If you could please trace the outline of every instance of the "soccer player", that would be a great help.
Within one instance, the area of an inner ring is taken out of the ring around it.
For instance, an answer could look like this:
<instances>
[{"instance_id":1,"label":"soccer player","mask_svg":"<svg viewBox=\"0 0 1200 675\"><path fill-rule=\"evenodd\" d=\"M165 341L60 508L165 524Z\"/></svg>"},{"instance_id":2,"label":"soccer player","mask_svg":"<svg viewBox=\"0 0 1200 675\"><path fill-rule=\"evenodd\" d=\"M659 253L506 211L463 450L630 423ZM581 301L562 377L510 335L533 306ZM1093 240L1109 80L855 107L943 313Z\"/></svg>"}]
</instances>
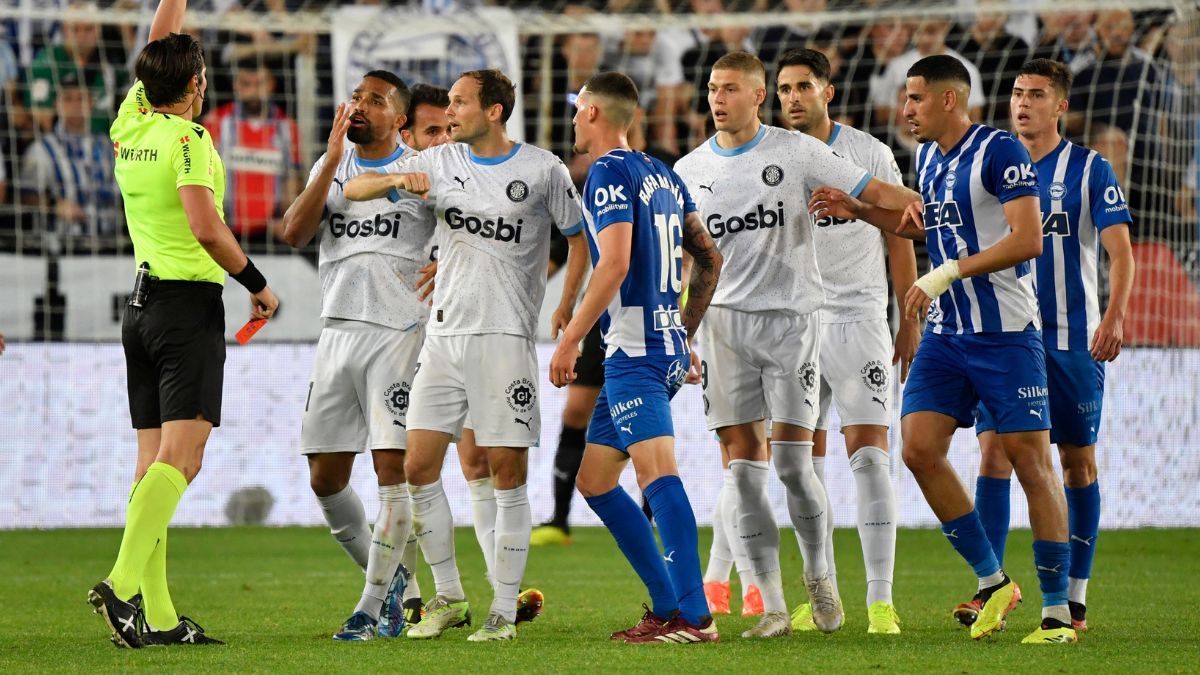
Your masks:
<instances>
[{"instance_id":1,"label":"soccer player","mask_svg":"<svg viewBox=\"0 0 1200 675\"><path fill-rule=\"evenodd\" d=\"M411 506L404 472L405 424L417 356L423 343L428 309L418 296L419 269L426 264L436 219L423 200L411 193L402 199L352 203L343 195L343 186L356 175L393 167L415 153L396 140L409 106L409 89L401 79L385 70L367 72L347 103L340 103L325 155L315 163L305 189L284 215L284 238L291 246L303 246L319 235L319 272L322 283L322 327L301 430L301 453L308 458L311 485L334 537L366 574L365 587L355 610L333 637L338 641L398 636L403 626L402 603L407 577L400 558L412 528ZM369 446L378 481L379 509L372 534L362 504L349 481L356 456Z\"/></svg>"},{"instance_id":2,"label":"soccer player","mask_svg":"<svg viewBox=\"0 0 1200 675\"><path fill-rule=\"evenodd\" d=\"M1021 597L1018 587L999 565L970 497L946 458L955 428L972 426L974 406L981 401L994 416L999 439L1029 501L1035 563L1043 595L1043 621L1025 642L1073 642L1076 638L1067 605L1067 567L1069 563L1065 499L1051 467L1045 358L1030 261L1042 253L1041 220L1038 207L1038 175L1026 149L1009 133L970 122L967 112L970 77L964 65L952 56L936 55L921 59L907 71L905 116L920 145L916 156L923 209L914 203L901 212L865 206L840 191L822 188L814 196L811 207L817 215L862 219L891 232L915 239L924 236L934 268L905 293L905 309L911 315L927 313L928 325L905 388L902 410L903 456L953 548L972 566L979 580L981 608L969 634L977 640L1004 626L1005 618Z\"/></svg>"},{"instance_id":3,"label":"soccer player","mask_svg":"<svg viewBox=\"0 0 1200 675\"><path fill-rule=\"evenodd\" d=\"M468 638L473 641L514 639L518 591L525 567L532 524L526 489L527 448L537 442L541 433L537 394L538 366L533 341L534 327L545 289L551 226L558 226L570 243L563 296L554 318L556 330L568 322L586 269L582 215L566 166L546 150L509 140L505 127L515 101L515 87L498 69L465 72L451 88L448 114L452 143L425 150L406 163L401 174L359 176L345 186L350 199L367 200L411 187L413 178L425 180L441 224L439 259L429 333L420 356L408 418L408 450L405 463L422 552L433 573L437 595L425 606L425 617L406 634L415 639L436 637L448 628L469 623L469 609L454 557L453 525L449 504L438 477L449 442L460 434L469 408L477 444L487 450L497 508L493 565L494 599L485 625Z\"/></svg>"},{"instance_id":4,"label":"soccer player","mask_svg":"<svg viewBox=\"0 0 1200 675\"><path fill-rule=\"evenodd\" d=\"M714 295L712 309L701 333L706 419L730 454L738 536L744 544L763 603L764 615L743 637L776 637L791 633L779 564L779 533L767 495L770 456L786 488L788 508L805 558L805 583L813 603L814 622L824 632L840 628L843 613L829 578L825 549L828 516L826 494L812 467L812 439L818 413L820 307L826 302L815 253L813 226L806 207L809 193L819 186L832 184L875 204L882 199L897 208L917 197L904 188L879 181L813 137L761 124L758 113L766 98L765 69L759 58L745 52L730 52L713 64L708 86L708 99L717 134L675 164L726 261L723 282ZM763 419L772 419L771 441L768 447Z\"/></svg>"},{"instance_id":5,"label":"soccer player","mask_svg":"<svg viewBox=\"0 0 1200 675\"><path fill-rule=\"evenodd\" d=\"M575 151L594 157L584 189L588 237L594 269L588 289L561 338L550 363L550 382L560 387L574 380L579 341L599 319L606 343L605 380L588 428L587 445L577 480L580 492L608 529L650 593L652 603L637 626L611 635L628 643L694 643L719 641L719 633L706 605L700 568L695 517L676 468L670 400L687 378L698 379L699 362L689 345L712 298L721 269L721 256L705 230L683 181L661 161L631 150L626 137L639 102L636 85L623 73L605 72L589 78L576 99ZM631 458L640 487L651 506L664 547L661 551L643 512L617 481ZM694 258L686 309L679 311L683 250Z\"/></svg>"},{"instance_id":6,"label":"soccer player","mask_svg":"<svg viewBox=\"0 0 1200 675\"><path fill-rule=\"evenodd\" d=\"M1133 285L1134 265L1129 232L1131 218L1122 190L1109 162L1096 152L1064 140L1059 134L1060 122L1068 107L1072 75L1064 63L1038 58L1025 64L1017 75L1009 104L1014 130L1034 162L1038 172L1044 248L1034 267L1046 360L1051 427L1049 440L1057 445L1064 475L1071 552L1068 582L1068 605L1075 630L1086 630L1086 593L1099 529L1100 505L1095 448L1102 412L1105 362L1115 360L1121 349L1124 317ZM998 562L1003 563L1009 520L1010 479L1013 469L997 436L995 420L985 407L979 406L976 427L983 455L975 495L976 507ZM1102 318L1097 297L1097 238L1110 257L1109 305ZM956 616L969 625L979 607L975 600L956 609Z\"/></svg>"},{"instance_id":7,"label":"soccer player","mask_svg":"<svg viewBox=\"0 0 1200 675\"><path fill-rule=\"evenodd\" d=\"M88 600L107 622L114 645L131 648L167 644L220 644L194 622L177 616L168 591L166 564L168 526L188 484L198 475L210 431L220 424L223 367L225 352L222 288L227 272L251 293L251 318L270 319L279 303L263 276L243 253L223 219L224 167L207 130L192 121L201 111L207 84L202 48L194 38L180 33L186 11L186 0L163 0L156 10L147 43L134 65L136 81L121 106L110 133L116 155L116 175L140 272L122 321L122 340L126 357L130 414L137 433L138 459L122 542L112 571L88 593Z\"/></svg>"},{"instance_id":8,"label":"soccer player","mask_svg":"<svg viewBox=\"0 0 1200 675\"><path fill-rule=\"evenodd\" d=\"M857 493L857 522L867 579L868 633L893 634L901 632L892 596L896 532L896 506L891 481L888 435L891 418L891 364L900 362L902 383L920 342L918 320L903 316L893 345L889 324L885 256L899 303L916 278L916 262L912 240L884 233L867 223L824 217L815 219L814 241L827 303L821 310L820 369L820 411L813 437L813 467L823 486L829 409L836 402ZM830 120L828 106L835 93L830 80L830 62L819 50L801 49L785 53L776 66L778 99L793 127L829 145L832 150L889 183L904 183L891 150L868 133ZM806 603L793 612L792 627L796 630L817 630L811 618L811 606ZM835 595L837 591L831 516L825 549Z\"/></svg>"}]
</instances>

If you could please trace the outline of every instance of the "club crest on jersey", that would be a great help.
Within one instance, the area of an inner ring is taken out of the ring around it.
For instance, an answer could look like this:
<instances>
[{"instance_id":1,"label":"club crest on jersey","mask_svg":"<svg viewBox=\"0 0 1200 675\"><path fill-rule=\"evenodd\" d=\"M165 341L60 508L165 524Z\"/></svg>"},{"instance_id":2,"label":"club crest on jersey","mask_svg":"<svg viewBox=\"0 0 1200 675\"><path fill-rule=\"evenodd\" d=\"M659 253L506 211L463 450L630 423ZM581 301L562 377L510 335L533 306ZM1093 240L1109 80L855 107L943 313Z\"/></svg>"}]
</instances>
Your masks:
<instances>
[{"instance_id":1,"label":"club crest on jersey","mask_svg":"<svg viewBox=\"0 0 1200 675\"><path fill-rule=\"evenodd\" d=\"M510 383L505 391L506 399L507 403L514 412L521 413L526 413L532 410L536 401L536 388L533 382L525 378L520 378Z\"/></svg>"},{"instance_id":2,"label":"club crest on jersey","mask_svg":"<svg viewBox=\"0 0 1200 675\"><path fill-rule=\"evenodd\" d=\"M1066 186L1061 182L1054 182L1050 185L1048 193L1052 200L1062 200L1066 194Z\"/></svg>"},{"instance_id":3,"label":"club crest on jersey","mask_svg":"<svg viewBox=\"0 0 1200 675\"><path fill-rule=\"evenodd\" d=\"M506 191L507 197L513 202L522 202L529 196L529 188L527 184L520 180L514 180L508 184Z\"/></svg>"},{"instance_id":4,"label":"club crest on jersey","mask_svg":"<svg viewBox=\"0 0 1200 675\"><path fill-rule=\"evenodd\" d=\"M674 360L669 368L666 377L666 383L671 390L678 390L685 382L687 375L687 371L681 360Z\"/></svg>"},{"instance_id":5,"label":"club crest on jersey","mask_svg":"<svg viewBox=\"0 0 1200 675\"><path fill-rule=\"evenodd\" d=\"M816 390L817 378L816 365L812 362L804 362L801 367L796 371L800 382L806 391L812 392Z\"/></svg>"},{"instance_id":6,"label":"club crest on jersey","mask_svg":"<svg viewBox=\"0 0 1200 675\"><path fill-rule=\"evenodd\" d=\"M957 176L955 172L952 171L947 173L944 181L946 189L952 189L955 187L957 180Z\"/></svg>"},{"instance_id":7,"label":"club crest on jersey","mask_svg":"<svg viewBox=\"0 0 1200 675\"><path fill-rule=\"evenodd\" d=\"M877 360L874 360L869 362L860 369L860 373L863 383L871 390L876 393L882 393L887 388L888 380L888 375L883 363Z\"/></svg>"},{"instance_id":8,"label":"club crest on jersey","mask_svg":"<svg viewBox=\"0 0 1200 675\"><path fill-rule=\"evenodd\" d=\"M784 175L782 168L774 163L765 167L762 172L761 177L764 183L768 186L774 187L778 185L782 182Z\"/></svg>"},{"instance_id":9,"label":"club crest on jersey","mask_svg":"<svg viewBox=\"0 0 1200 675\"><path fill-rule=\"evenodd\" d=\"M409 404L410 383L401 381L393 384L386 389L384 393L384 401L388 412L397 417L406 414Z\"/></svg>"}]
</instances>

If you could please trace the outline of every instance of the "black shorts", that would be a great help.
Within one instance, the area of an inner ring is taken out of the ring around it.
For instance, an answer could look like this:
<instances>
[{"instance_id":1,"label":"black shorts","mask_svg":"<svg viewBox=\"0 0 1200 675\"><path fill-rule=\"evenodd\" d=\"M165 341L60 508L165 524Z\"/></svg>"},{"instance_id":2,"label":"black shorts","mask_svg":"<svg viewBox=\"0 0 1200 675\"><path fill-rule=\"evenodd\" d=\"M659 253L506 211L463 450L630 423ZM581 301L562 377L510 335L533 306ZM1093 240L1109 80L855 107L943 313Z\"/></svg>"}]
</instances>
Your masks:
<instances>
[{"instance_id":1,"label":"black shorts","mask_svg":"<svg viewBox=\"0 0 1200 675\"><path fill-rule=\"evenodd\" d=\"M582 344L581 356L576 363L576 379L573 384L583 386L602 387L604 383L604 369L605 351L599 325L599 321L586 336Z\"/></svg>"},{"instance_id":2,"label":"black shorts","mask_svg":"<svg viewBox=\"0 0 1200 675\"><path fill-rule=\"evenodd\" d=\"M143 308L126 307L122 324L122 342L126 358L130 414L134 429L160 428L164 422L194 419L199 416L219 427L222 399L223 371L226 351L222 286L213 283L163 280L152 285Z\"/></svg>"}]
</instances>

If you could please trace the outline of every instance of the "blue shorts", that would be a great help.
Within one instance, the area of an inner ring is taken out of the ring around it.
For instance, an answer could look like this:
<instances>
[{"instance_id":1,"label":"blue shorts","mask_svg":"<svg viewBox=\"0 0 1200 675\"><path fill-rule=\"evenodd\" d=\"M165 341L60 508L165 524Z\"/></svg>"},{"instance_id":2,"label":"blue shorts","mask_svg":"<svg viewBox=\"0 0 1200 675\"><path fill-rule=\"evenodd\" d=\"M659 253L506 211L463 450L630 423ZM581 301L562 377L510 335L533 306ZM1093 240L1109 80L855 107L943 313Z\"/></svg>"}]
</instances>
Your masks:
<instances>
[{"instance_id":1,"label":"blue shorts","mask_svg":"<svg viewBox=\"0 0 1200 675\"><path fill-rule=\"evenodd\" d=\"M902 417L915 412L937 412L954 418L961 428L974 425L976 405L982 402L994 415L997 430L1003 433L1050 429L1050 411L1048 406L1045 352L1040 331L1028 330L1023 332L947 335L926 331L919 348L903 392Z\"/></svg>"},{"instance_id":2,"label":"blue shorts","mask_svg":"<svg viewBox=\"0 0 1200 675\"><path fill-rule=\"evenodd\" d=\"M1050 414L1052 419L1051 442L1082 446L1095 445L1101 423L1105 369L1105 364L1094 360L1089 352L1084 350L1052 350L1046 350L1046 359ZM987 409L981 404L976 410L976 434L996 430L995 421Z\"/></svg>"},{"instance_id":3,"label":"blue shorts","mask_svg":"<svg viewBox=\"0 0 1200 675\"><path fill-rule=\"evenodd\" d=\"M688 355L628 357L618 352L604 362L604 384L598 397L587 432L587 442L615 448L628 454L628 447L638 442L662 436L674 436L670 401L683 384L690 364Z\"/></svg>"}]
</instances>

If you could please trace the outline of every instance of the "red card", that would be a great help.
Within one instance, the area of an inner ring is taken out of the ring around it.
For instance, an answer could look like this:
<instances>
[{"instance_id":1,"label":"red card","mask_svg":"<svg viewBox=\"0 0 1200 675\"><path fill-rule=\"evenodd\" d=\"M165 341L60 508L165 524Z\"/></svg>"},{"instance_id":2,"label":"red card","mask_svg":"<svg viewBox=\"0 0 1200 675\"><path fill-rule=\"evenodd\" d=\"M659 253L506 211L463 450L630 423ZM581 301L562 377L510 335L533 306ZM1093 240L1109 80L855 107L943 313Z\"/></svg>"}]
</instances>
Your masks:
<instances>
[{"instance_id":1,"label":"red card","mask_svg":"<svg viewBox=\"0 0 1200 675\"><path fill-rule=\"evenodd\" d=\"M256 320L252 319L245 324L236 334L236 339L240 345L244 345L267 323L267 319L260 319Z\"/></svg>"}]
</instances>

